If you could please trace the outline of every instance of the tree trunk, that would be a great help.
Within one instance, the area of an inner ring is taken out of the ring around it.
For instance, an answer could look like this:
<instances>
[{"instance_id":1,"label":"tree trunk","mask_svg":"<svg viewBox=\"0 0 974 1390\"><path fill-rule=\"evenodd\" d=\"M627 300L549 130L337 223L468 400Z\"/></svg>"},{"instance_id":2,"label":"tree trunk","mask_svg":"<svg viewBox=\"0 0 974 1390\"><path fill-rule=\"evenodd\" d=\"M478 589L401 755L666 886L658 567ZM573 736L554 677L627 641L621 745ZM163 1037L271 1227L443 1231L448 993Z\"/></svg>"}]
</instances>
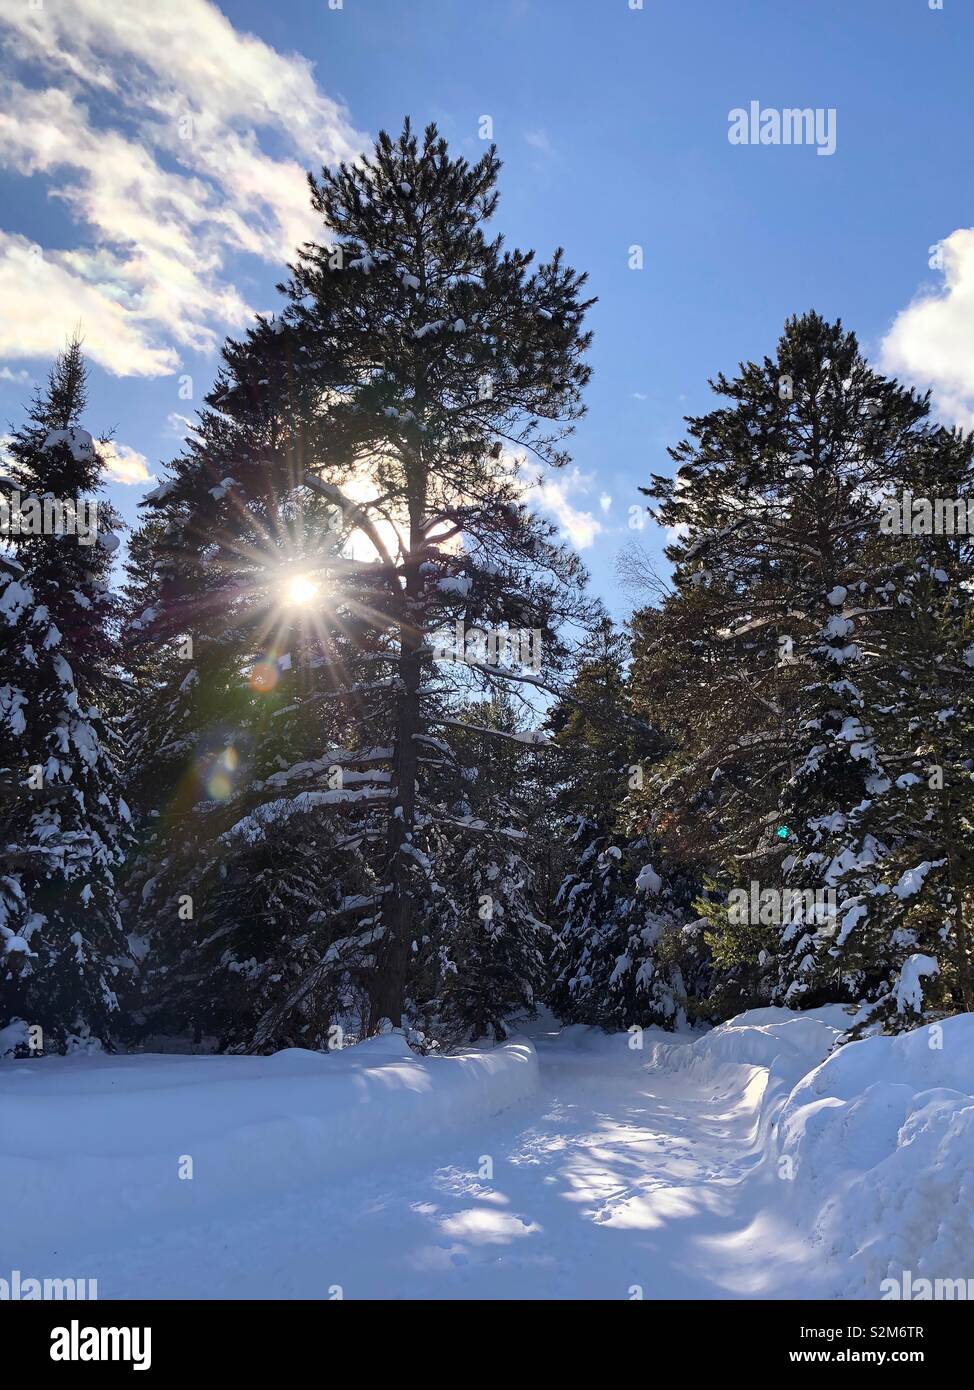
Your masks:
<instances>
[{"instance_id":1,"label":"tree trunk","mask_svg":"<svg viewBox=\"0 0 974 1390\"><path fill-rule=\"evenodd\" d=\"M421 731L421 695L425 625L423 618L423 576L420 569L425 540L426 488L425 462L418 450L409 472L409 546L404 566L405 584L400 620L400 650L397 672L399 683L393 771L394 794L387 834L388 891L383 912L384 934L380 945L370 1004L369 1033L375 1033L383 1019L389 1019L396 1028L401 1025L409 954L414 936L415 908L412 879L416 864L404 847L414 838L418 760L417 734Z\"/></svg>"},{"instance_id":2,"label":"tree trunk","mask_svg":"<svg viewBox=\"0 0 974 1390\"><path fill-rule=\"evenodd\" d=\"M413 936L414 906L410 881L411 859L402 850L414 831L417 763L417 743L413 735L419 732L422 664L418 651L422 636L409 619L410 598L407 586L406 617L403 622L398 676L403 688L399 691L398 716L393 772L396 793L387 830L387 862L389 866L389 889L383 914L384 935L380 946L371 1002L369 1032L374 1033L383 1019L388 1018L397 1028L401 1021L408 954Z\"/></svg>"}]
</instances>

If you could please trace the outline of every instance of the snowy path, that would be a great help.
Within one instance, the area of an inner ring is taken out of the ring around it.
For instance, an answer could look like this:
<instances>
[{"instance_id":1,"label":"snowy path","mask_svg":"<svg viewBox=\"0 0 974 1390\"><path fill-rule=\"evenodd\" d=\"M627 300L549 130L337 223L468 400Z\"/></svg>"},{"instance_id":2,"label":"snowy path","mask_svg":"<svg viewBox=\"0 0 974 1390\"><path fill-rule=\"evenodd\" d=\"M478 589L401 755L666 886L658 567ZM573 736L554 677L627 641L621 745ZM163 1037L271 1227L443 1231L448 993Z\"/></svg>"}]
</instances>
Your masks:
<instances>
[{"instance_id":1,"label":"snowy path","mask_svg":"<svg viewBox=\"0 0 974 1390\"><path fill-rule=\"evenodd\" d=\"M761 1068L734 1067L731 1085L647 1068L645 1054L628 1049L625 1035L608 1038L571 1030L565 1035L536 1035L541 1088L502 1114L397 1157L383 1156L369 1171L335 1174L324 1184L255 1201L216 1203L198 1218L134 1221L129 1229L73 1239L63 1235L41 1242L15 1259L22 1268L60 1268L98 1280L99 1297L329 1297L334 1285L353 1298L630 1298L633 1285L646 1297L815 1296L823 1291L809 1269L810 1251L796 1237L765 1177L749 1173L759 1157L757 1121L766 1072ZM492 1178L478 1177L485 1156L493 1162Z\"/></svg>"}]
</instances>

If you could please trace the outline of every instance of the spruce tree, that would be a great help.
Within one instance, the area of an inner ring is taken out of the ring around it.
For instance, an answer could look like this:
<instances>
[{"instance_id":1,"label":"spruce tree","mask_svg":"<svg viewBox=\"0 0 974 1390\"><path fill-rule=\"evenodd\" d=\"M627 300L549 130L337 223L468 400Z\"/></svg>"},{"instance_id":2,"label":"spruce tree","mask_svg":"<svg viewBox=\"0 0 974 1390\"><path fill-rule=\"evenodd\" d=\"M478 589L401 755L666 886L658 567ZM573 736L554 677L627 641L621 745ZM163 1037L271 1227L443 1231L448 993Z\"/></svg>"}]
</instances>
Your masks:
<instances>
[{"instance_id":1,"label":"spruce tree","mask_svg":"<svg viewBox=\"0 0 974 1390\"><path fill-rule=\"evenodd\" d=\"M443 1035L454 1038L493 1036L501 1040L517 1020L532 1016L546 984L552 930L539 911L539 873L547 843L544 824L551 805L548 793L551 744L544 732L533 728L538 712L519 709L506 689L493 699L460 704L454 711L453 739L440 750L458 774L450 807L457 820L478 826L476 835L447 836L442 872L447 887L448 917L438 925L436 944L439 962L434 998Z\"/></svg>"},{"instance_id":2,"label":"spruce tree","mask_svg":"<svg viewBox=\"0 0 974 1390\"><path fill-rule=\"evenodd\" d=\"M821 970L839 926L827 895L843 896L842 881L850 871L869 872L888 843L886 831L863 815L890 782L877 734L875 673L887 658L891 553L878 534L878 499L920 475L931 452L944 447L929 418L929 403L871 370L853 335L813 313L788 321L775 358L743 365L734 380L719 376L713 387L729 403L689 422L689 438L671 452L678 466L675 478L655 477L648 491L660 522L677 530L667 554L675 566L673 595L645 618L634 678L636 705L665 729L677 750L650 782L648 806L675 852L696 854L719 890L758 888L819 894L815 906L787 920L734 922L716 910L715 951L739 1004L767 999L799 1006L836 995L857 998L886 968L875 958L863 976Z\"/></svg>"},{"instance_id":3,"label":"spruce tree","mask_svg":"<svg viewBox=\"0 0 974 1390\"><path fill-rule=\"evenodd\" d=\"M971 677L974 666L974 542L965 520L974 513L974 439L940 430L906 486L881 502L879 525L886 579L880 590L885 600L881 652L870 673L876 735L889 774L873 798L858 808L856 816L879 849L872 863L846 865L838 880L843 899L837 935L821 944L815 969L828 980L842 979L874 1006L864 1023L899 1029L974 1006L974 835L974 690ZM903 500L917 529L903 527ZM939 529L934 509L939 507L947 530ZM918 501L915 518L909 501Z\"/></svg>"},{"instance_id":4,"label":"spruce tree","mask_svg":"<svg viewBox=\"0 0 974 1390\"><path fill-rule=\"evenodd\" d=\"M0 916L3 1018L41 1027L45 1051L113 1043L118 1033L118 996L131 974L132 960L117 905L116 876L124 859L129 813L118 784L119 735L107 715L117 702L116 611L109 580L118 518L98 494L102 467L96 443L81 423L86 405L86 367L77 339L57 359L45 387L36 393L26 421L9 439L6 491L23 518L19 534L14 524L0 570L0 775L3 785L0 839L3 843ZM95 525L88 503L98 503Z\"/></svg>"},{"instance_id":5,"label":"spruce tree","mask_svg":"<svg viewBox=\"0 0 974 1390\"><path fill-rule=\"evenodd\" d=\"M146 952L141 1003L143 1029L149 1034L213 1039L223 1049L326 1044L333 1024L355 1009L348 961L327 988L304 977L339 942L346 898L366 902L362 887L375 879L361 861L367 826L348 837L321 821L321 807L382 798L381 754L349 744L349 735L369 719L369 700L334 699L334 671L357 661L369 671L363 620L320 611L322 566L335 556L336 519L333 505L295 486L302 461L274 455L282 420L301 413L302 375L289 369L278 327L259 319L244 345L228 343L220 376L168 480L145 499L148 518L133 540L129 569L127 647L137 706L132 739L132 778L139 837L127 884L128 902L143 924Z\"/></svg>"}]
</instances>

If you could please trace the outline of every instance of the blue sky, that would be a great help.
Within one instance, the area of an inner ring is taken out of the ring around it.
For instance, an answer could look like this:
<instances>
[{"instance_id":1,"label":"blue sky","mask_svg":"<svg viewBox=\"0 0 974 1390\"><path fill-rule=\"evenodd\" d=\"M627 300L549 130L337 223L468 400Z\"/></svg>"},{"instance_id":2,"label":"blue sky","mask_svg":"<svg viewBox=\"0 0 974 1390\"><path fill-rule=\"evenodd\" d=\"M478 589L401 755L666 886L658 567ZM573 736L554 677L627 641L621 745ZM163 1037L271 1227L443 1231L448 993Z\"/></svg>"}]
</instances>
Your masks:
<instances>
[{"instance_id":1,"label":"blue sky","mask_svg":"<svg viewBox=\"0 0 974 1390\"><path fill-rule=\"evenodd\" d=\"M974 220L971 193L973 7L964 0L855 0L749 0L647 0L634 11L627 0L345 0L340 10L323 1L168 0L159 13L109 0L49 0L36 12L20 0L0 0L7 56L0 106L0 424L17 421L30 384L79 320L94 364L88 428L116 430L113 497L130 520L150 475L178 450L183 418L212 382L221 336L273 305L287 246L310 232L300 169L359 150L380 127L435 120L456 150L478 157L480 117L489 115L504 164L497 224L511 242L547 253L560 243L596 293L589 413L575 438L575 465L539 503L565 524L618 617L633 605L614 578L617 553L635 538L658 558L663 536L628 524L638 485L669 466L665 447L680 440L683 415L708 408L707 377L773 349L786 315L813 307L855 328L870 358L905 379L933 388L942 419L974 426ZM825 157L809 145L731 145L727 116L755 100L764 108L835 108L836 150ZM642 247L643 269L629 268L630 247Z\"/></svg>"}]
</instances>

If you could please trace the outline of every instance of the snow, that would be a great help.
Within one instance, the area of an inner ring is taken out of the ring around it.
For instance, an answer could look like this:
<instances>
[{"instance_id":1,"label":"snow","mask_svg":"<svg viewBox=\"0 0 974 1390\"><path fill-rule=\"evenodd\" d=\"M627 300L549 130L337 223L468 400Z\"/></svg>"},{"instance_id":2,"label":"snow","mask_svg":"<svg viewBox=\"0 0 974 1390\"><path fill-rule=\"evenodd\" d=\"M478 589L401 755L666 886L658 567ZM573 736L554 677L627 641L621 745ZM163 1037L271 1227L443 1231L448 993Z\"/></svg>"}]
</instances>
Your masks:
<instances>
[{"instance_id":1,"label":"snow","mask_svg":"<svg viewBox=\"0 0 974 1390\"><path fill-rule=\"evenodd\" d=\"M163 483L146 493L142 500L147 503L152 504L159 504L166 500L174 491L176 487L175 481L169 481Z\"/></svg>"},{"instance_id":2,"label":"snow","mask_svg":"<svg viewBox=\"0 0 974 1390\"><path fill-rule=\"evenodd\" d=\"M64 429L48 431L41 448L47 450L67 445L73 459L78 462L88 462L94 460L95 456L94 442L91 433L77 426Z\"/></svg>"},{"instance_id":3,"label":"snow","mask_svg":"<svg viewBox=\"0 0 974 1390\"><path fill-rule=\"evenodd\" d=\"M464 597L468 596L471 590L473 581L469 576L448 576L437 581L436 588L443 593L454 593Z\"/></svg>"},{"instance_id":4,"label":"snow","mask_svg":"<svg viewBox=\"0 0 974 1390\"><path fill-rule=\"evenodd\" d=\"M239 487L237 480L231 477L225 477L216 485L208 490L210 496L219 501L226 497L233 487Z\"/></svg>"},{"instance_id":5,"label":"snow","mask_svg":"<svg viewBox=\"0 0 974 1390\"><path fill-rule=\"evenodd\" d=\"M8 624L12 625L17 621L21 614L34 600L33 591L27 586L15 579L5 585L0 597L0 617L5 618Z\"/></svg>"},{"instance_id":6,"label":"snow","mask_svg":"<svg viewBox=\"0 0 974 1390\"><path fill-rule=\"evenodd\" d=\"M659 894L662 888L662 881L650 863L641 868L636 881L636 887L637 891L649 893L653 895Z\"/></svg>"},{"instance_id":7,"label":"snow","mask_svg":"<svg viewBox=\"0 0 974 1390\"><path fill-rule=\"evenodd\" d=\"M974 1266L974 1015L966 1014L892 1038L875 1037L843 1047L795 1087L783 1109L779 1125L781 1152L796 1159L795 1202L835 1271L830 1293L837 1297L879 1296L884 1279L902 1280L906 1270L916 1277L971 1278Z\"/></svg>"},{"instance_id":8,"label":"snow","mask_svg":"<svg viewBox=\"0 0 974 1390\"><path fill-rule=\"evenodd\" d=\"M831 1006L799 1013L779 1008L755 1009L707 1032L671 1034L655 1029L614 1034L542 1020L510 1044L422 1058L396 1033L328 1054L291 1049L268 1057L94 1054L4 1062L0 1067L0 1179L5 1205L2 1263L25 1271L79 1269L98 1279L99 1297L321 1297L338 1284L345 1298L632 1298L636 1287L645 1298L879 1298L884 1280L974 1277L974 1014L893 1037L836 1045L854 1020L847 1009ZM193 1178L178 1177L189 1157Z\"/></svg>"},{"instance_id":9,"label":"snow","mask_svg":"<svg viewBox=\"0 0 974 1390\"><path fill-rule=\"evenodd\" d=\"M12 734L16 737L23 735L26 730L26 720L23 712L27 705L27 699L22 691L7 684L0 687L0 722L5 722Z\"/></svg>"},{"instance_id":10,"label":"snow","mask_svg":"<svg viewBox=\"0 0 974 1390\"><path fill-rule=\"evenodd\" d=\"M26 1021L22 1019L16 1019L4 1027L0 1028L0 1059L12 1055L15 1049L21 1046L27 1047L29 1035L29 1027Z\"/></svg>"},{"instance_id":11,"label":"snow","mask_svg":"<svg viewBox=\"0 0 974 1390\"><path fill-rule=\"evenodd\" d=\"M911 869L904 871L893 890L896 897L902 900L913 895L921 890L924 880L931 869L943 863L942 859L933 863L926 861Z\"/></svg>"},{"instance_id":12,"label":"snow","mask_svg":"<svg viewBox=\"0 0 974 1390\"><path fill-rule=\"evenodd\" d=\"M171 1220L206 1215L212 1203L238 1202L244 1207L310 1184L337 1189L336 1176L376 1162L398 1163L407 1150L492 1116L526 1098L538 1085L537 1059L530 1041L513 1042L493 1050L470 1050L445 1058L426 1059L411 1052L401 1034L393 1033L332 1054L289 1049L267 1057L158 1055L56 1057L5 1063L0 1073L0 1105L5 1121L0 1148L0 1187L5 1193L4 1242L16 1256L44 1230L52 1240L59 1227L74 1236L111 1228L117 1237L133 1221L161 1232ZM181 1154L193 1158L193 1180L179 1181L176 1168Z\"/></svg>"},{"instance_id":13,"label":"snow","mask_svg":"<svg viewBox=\"0 0 974 1390\"><path fill-rule=\"evenodd\" d=\"M922 979L937 975L939 968L937 960L930 955L915 953L907 958L900 972L895 990L895 996L898 1012L906 1013L912 1010L918 1015L922 1008Z\"/></svg>"}]
</instances>

